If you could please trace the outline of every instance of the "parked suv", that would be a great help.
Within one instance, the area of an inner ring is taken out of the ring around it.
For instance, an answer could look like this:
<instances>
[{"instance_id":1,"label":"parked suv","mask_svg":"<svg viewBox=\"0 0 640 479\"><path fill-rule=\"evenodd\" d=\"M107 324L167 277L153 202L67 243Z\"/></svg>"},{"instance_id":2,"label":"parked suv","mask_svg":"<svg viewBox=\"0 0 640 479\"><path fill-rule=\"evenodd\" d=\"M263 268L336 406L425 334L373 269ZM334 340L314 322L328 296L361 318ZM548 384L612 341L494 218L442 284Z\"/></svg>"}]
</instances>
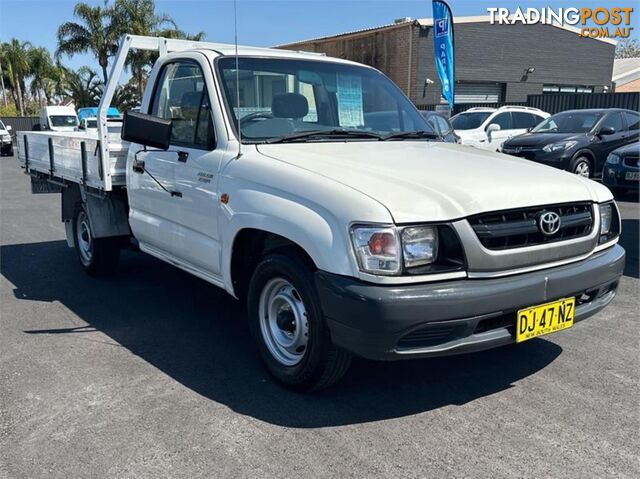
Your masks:
<instances>
[{"instance_id":1,"label":"parked suv","mask_svg":"<svg viewBox=\"0 0 640 479\"><path fill-rule=\"evenodd\" d=\"M3 155L7 154L8 155L13 155L13 147L12 138L10 133L11 129L11 126L5 126L1 120L0 123L0 154Z\"/></svg>"},{"instance_id":2,"label":"parked suv","mask_svg":"<svg viewBox=\"0 0 640 479\"><path fill-rule=\"evenodd\" d=\"M498 109L480 107L467 110L454 116L451 121L456 134L461 138L461 143L495 151L499 149L502 143L509 138L526 132L547 118L549 114L535 108L520 106L505 106Z\"/></svg>"},{"instance_id":3,"label":"parked suv","mask_svg":"<svg viewBox=\"0 0 640 479\"><path fill-rule=\"evenodd\" d=\"M591 109L587 110L572 110L555 114L527 133L513 138L504 143L501 152L521 157L569 171L585 177L591 177L601 172L608 155L615 149L638 140L640 133L640 114L634 111L619 109Z\"/></svg>"},{"instance_id":4,"label":"parked suv","mask_svg":"<svg viewBox=\"0 0 640 479\"><path fill-rule=\"evenodd\" d=\"M640 142L637 141L617 149L608 155L602 174L602 182L615 193L620 194L627 190L633 190L638 191L640 186L640 165L639 161L640 155Z\"/></svg>"}]
</instances>

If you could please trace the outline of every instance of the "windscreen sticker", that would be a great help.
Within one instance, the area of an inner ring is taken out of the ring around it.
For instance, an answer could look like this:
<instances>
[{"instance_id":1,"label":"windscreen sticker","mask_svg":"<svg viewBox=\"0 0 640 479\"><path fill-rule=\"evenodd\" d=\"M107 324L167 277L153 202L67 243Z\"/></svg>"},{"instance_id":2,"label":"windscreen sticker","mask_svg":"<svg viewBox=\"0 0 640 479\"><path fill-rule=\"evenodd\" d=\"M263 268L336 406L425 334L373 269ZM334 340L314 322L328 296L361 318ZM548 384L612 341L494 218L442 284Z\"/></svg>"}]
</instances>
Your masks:
<instances>
[{"instance_id":1,"label":"windscreen sticker","mask_svg":"<svg viewBox=\"0 0 640 479\"><path fill-rule=\"evenodd\" d=\"M356 75L337 74L337 97L339 120L340 127L357 127L364 125L363 101L361 77Z\"/></svg>"}]
</instances>

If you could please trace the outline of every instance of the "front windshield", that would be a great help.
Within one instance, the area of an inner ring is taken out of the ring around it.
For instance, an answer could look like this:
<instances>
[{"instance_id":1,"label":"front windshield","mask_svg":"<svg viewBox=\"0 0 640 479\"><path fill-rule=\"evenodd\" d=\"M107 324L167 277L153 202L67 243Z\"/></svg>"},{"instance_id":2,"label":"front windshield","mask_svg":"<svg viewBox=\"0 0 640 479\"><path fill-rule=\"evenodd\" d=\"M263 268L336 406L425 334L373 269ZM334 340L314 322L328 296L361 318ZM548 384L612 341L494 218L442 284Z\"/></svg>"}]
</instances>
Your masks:
<instances>
[{"instance_id":1,"label":"front windshield","mask_svg":"<svg viewBox=\"0 0 640 479\"><path fill-rule=\"evenodd\" d=\"M603 115L602 113L574 112L567 112L554 115L546 119L532 130L533 133L585 133L590 131Z\"/></svg>"},{"instance_id":2,"label":"front windshield","mask_svg":"<svg viewBox=\"0 0 640 479\"><path fill-rule=\"evenodd\" d=\"M493 112L490 111L486 112L466 112L456 115L451 119L451 123L455 131L456 130L466 130L479 128L484 122L491 114Z\"/></svg>"},{"instance_id":3,"label":"front windshield","mask_svg":"<svg viewBox=\"0 0 640 479\"><path fill-rule=\"evenodd\" d=\"M238 93L236 86L236 57L226 57L218 60L217 67L223 86L226 103L236 129L239 116L243 142L261 142L312 131L363 133L362 137L352 136L341 136L339 141L371 139L378 135L420 131L434 134L433 130L422 117L414 106L392 82L375 70L369 68L325 61L240 57L238 70L239 84L239 108L237 103Z\"/></svg>"},{"instance_id":4,"label":"front windshield","mask_svg":"<svg viewBox=\"0 0 640 479\"><path fill-rule=\"evenodd\" d=\"M52 127L77 127L77 120L76 116L68 115L51 115L49 118Z\"/></svg>"},{"instance_id":5,"label":"front windshield","mask_svg":"<svg viewBox=\"0 0 640 479\"><path fill-rule=\"evenodd\" d=\"M88 119L86 122L86 127L92 129L97 129L97 119Z\"/></svg>"}]
</instances>

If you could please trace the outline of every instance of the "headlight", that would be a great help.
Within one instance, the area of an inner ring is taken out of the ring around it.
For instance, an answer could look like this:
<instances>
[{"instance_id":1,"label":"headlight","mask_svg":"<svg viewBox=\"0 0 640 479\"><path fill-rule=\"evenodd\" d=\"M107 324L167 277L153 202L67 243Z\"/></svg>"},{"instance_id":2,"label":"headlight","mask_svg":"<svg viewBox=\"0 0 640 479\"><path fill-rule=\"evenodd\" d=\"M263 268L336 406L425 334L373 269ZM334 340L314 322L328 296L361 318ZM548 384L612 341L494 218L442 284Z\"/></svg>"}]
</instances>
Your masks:
<instances>
[{"instance_id":1,"label":"headlight","mask_svg":"<svg viewBox=\"0 0 640 479\"><path fill-rule=\"evenodd\" d=\"M600 213L600 235L605 235L609 233L611 228L613 212L612 211L612 205L609 203L599 205Z\"/></svg>"},{"instance_id":2,"label":"headlight","mask_svg":"<svg viewBox=\"0 0 640 479\"><path fill-rule=\"evenodd\" d=\"M615 202L612 201L599 205L600 220L599 245L610 241L620 234L620 223L619 214Z\"/></svg>"},{"instance_id":3,"label":"headlight","mask_svg":"<svg viewBox=\"0 0 640 479\"><path fill-rule=\"evenodd\" d=\"M612 153L608 155L606 162L607 163L611 165L616 165L620 163L620 157L616 154Z\"/></svg>"},{"instance_id":4,"label":"headlight","mask_svg":"<svg viewBox=\"0 0 640 479\"><path fill-rule=\"evenodd\" d=\"M562 142L549 144L544 147L543 146L543 151L550 153L562 150L567 150L571 148L577 144L577 141L565 141L567 142Z\"/></svg>"},{"instance_id":5,"label":"headlight","mask_svg":"<svg viewBox=\"0 0 640 479\"><path fill-rule=\"evenodd\" d=\"M9 142L11 141L11 136L7 134L1 136L2 141Z\"/></svg>"},{"instance_id":6,"label":"headlight","mask_svg":"<svg viewBox=\"0 0 640 479\"><path fill-rule=\"evenodd\" d=\"M429 265L435 262L438 256L439 235L437 226L417 226L401 228L388 226L382 226L362 225L351 228L351 237L360 270L367 273L385 275L399 275L405 269L409 269ZM452 265L451 260L447 259L447 264Z\"/></svg>"},{"instance_id":7,"label":"headlight","mask_svg":"<svg viewBox=\"0 0 640 479\"><path fill-rule=\"evenodd\" d=\"M411 227L405 228L402 232L402 246L404 263L407 268L429 264L434 262L437 255L438 243L438 237L436 228L431 226L422 226L418 227Z\"/></svg>"},{"instance_id":8,"label":"headlight","mask_svg":"<svg viewBox=\"0 0 640 479\"><path fill-rule=\"evenodd\" d=\"M390 227L379 227L357 226L352 228L351 235L359 266L362 271L375 274L396 275L400 273L401 269L401 263L399 239L396 228Z\"/></svg>"}]
</instances>

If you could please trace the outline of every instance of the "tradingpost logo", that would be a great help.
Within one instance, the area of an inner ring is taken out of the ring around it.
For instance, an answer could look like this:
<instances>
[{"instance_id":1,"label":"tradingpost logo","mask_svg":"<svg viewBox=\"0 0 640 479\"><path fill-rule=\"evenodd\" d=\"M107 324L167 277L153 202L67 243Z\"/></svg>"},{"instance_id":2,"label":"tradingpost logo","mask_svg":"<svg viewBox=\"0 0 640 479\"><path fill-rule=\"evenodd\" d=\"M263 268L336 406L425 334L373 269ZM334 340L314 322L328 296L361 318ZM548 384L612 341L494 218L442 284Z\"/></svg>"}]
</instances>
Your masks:
<instances>
[{"instance_id":1,"label":"tradingpost logo","mask_svg":"<svg viewBox=\"0 0 640 479\"><path fill-rule=\"evenodd\" d=\"M634 29L631 25L631 16L634 11L633 7L589 8L579 8L575 7L563 8L553 8L549 7L537 8L524 8L519 7L515 10L503 7L488 7L487 11L490 17L490 24L557 24L571 26L578 29L578 36L588 38L606 38L619 39L629 37Z\"/></svg>"}]
</instances>

